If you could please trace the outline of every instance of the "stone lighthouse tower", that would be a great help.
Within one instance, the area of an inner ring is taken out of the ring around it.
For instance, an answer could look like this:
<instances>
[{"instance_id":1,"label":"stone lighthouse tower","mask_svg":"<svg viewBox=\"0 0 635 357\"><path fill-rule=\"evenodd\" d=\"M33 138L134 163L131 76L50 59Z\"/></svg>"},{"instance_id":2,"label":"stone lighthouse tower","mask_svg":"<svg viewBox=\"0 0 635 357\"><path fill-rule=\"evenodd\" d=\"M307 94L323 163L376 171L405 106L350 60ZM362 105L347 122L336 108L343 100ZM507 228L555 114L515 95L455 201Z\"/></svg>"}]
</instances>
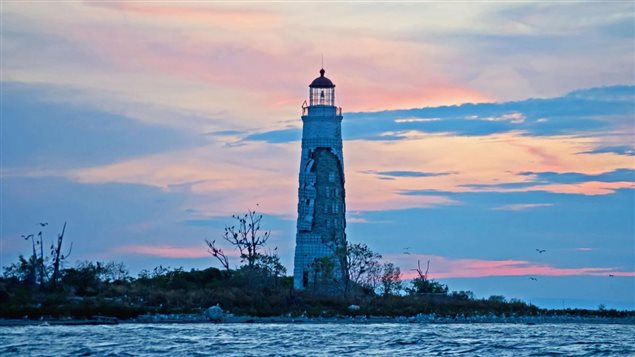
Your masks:
<instances>
[{"instance_id":1,"label":"stone lighthouse tower","mask_svg":"<svg viewBox=\"0 0 635 357\"><path fill-rule=\"evenodd\" d=\"M302 150L299 177L297 231L294 264L294 289L308 289L333 290L344 278L345 254L336 254L337 249L344 246L346 239L344 172L341 130L341 108L335 106L335 86L331 80L324 76L325 72L322 68L319 75L309 86L309 100L308 107L304 102L302 117L303 125Z\"/></svg>"}]
</instances>

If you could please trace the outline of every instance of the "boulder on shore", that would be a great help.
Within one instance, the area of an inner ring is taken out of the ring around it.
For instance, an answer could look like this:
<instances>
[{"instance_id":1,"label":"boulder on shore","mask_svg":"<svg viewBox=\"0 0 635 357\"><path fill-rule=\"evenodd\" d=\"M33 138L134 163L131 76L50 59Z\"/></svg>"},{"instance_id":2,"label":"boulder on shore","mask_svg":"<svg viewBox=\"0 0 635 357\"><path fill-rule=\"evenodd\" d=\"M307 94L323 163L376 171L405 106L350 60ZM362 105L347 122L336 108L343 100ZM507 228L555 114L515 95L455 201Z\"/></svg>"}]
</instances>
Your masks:
<instances>
[{"instance_id":1,"label":"boulder on shore","mask_svg":"<svg viewBox=\"0 0 635 357\"><path fill-rule=\"evenodd\" d=\"M208 320L218 322L222 320L224 315L224 312L221 307L217 304L216 305L208 308L204 313L205 316Z\"/></svg>"}]
</instances>

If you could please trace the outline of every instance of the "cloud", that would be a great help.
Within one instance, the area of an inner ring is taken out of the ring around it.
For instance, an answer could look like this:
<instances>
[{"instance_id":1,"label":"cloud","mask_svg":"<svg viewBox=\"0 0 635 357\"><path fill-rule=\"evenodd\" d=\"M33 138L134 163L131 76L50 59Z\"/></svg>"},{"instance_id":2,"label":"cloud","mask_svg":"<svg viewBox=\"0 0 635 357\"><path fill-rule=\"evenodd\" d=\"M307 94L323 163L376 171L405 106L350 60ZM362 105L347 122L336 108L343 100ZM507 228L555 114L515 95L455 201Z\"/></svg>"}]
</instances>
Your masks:
<instances>
[{"instance_id":1,"label":"cloud","mask_svg":"<svg viewBox=\"0 0 635 357\"><path fill-rule=\"evenodd\" d=\"M73 259L113 259L112 255L107 254L112 246L128 244L161 245L167 244L178 235L184 244L193 243L192 240L200 241L202 234L195 229L180 226L179 221L188 215L180 209L185 197L177 193L167 192L146 185L109 183L101 184L83 184L57 177L47 177L2 177L2 199L0 203L3 221L2 236L17 237L26 231L35 230L35 222L46 221L50 223L45 232L45 240L54 237L60 227L67 221L67 242L74 242ZM1 257L5 261L10 256L12 260L17 254L16 250L9 251L4 250Z\"/></svg>"},{"instance_id":2,"label":"cloud","mask_svg":"<svg viewBox=\"0 0 635 357\"><path fill-rule=\"evenodd\" d=\"M197 146L209 142L206 139L186 130L139 122L123 115L114 114L89 107L47 100L55 89L47 86L35 86L3 81L1 93L3 104L0 117L3 164L3 169L21 167L56 169L103 164L138 156Z\"/></svg>"},{"instance_id":3,"label":"cloud","mask_svg":"<svg viewBox=\"0 0 635 357\"><path fill-rule=\"evenodd\" d=\"M2 236L3 257L18 255L20 241L5 243L42 218L58 223L69 219L69 237L76 241L77 258L111 259L116 246L134 251L126 259L137 266L153 266L177 253L191 266L198 264L187 249L198 245L204 237L219 236L227 216L260 202L276 234L284 262L291 267L301 130L300 107L310 80L317 76L321 47L331 49L325 60L327 74L336 82L338 103L345 111L343 126L348 210L358 212L350 218L346 236L368 243L382 253L392 251L396 241L453 261L468 258L495 263L458 263L459 273L466 270L566 274L603 274L599 267L615 267L615 272L633 272L633 175L632 154L634 106L632 4L499 4L457 5L404 4L398 7L380 3L362 7L351 3L305 4L301 13L294 4L221 4L63 3L35 5L15 2L3 4L3 110L2 153ZM558 256L534 256L536 247L546 247ZM315 13L331 13L327 26ZM575 247L595 247L582 257ZM400 20L397 28L384 21L387 17Z\"/></svg>"},{"instance_id":4,"label":"cloud","mask_svg":"<svg viewBox=\"0 0 635 357\"><path fill-rule=\"evenodd\" d=\"M235 136L240 135L245 133L244 131L234 130L218 130L220 131L216 131L205 133L202 135L219 136Z\"/></svg>"},{"instance_id":5,"label":"cloud","mask_svg":"<svg viewBox=\"0 0 635 357\"><path fill-rule=\"evenodd\" d=\"M461 278L475 278L497 276L606 276L610 274L617 276L635 277L635 271L621 271L613 267L579 267L571 268L559 267L547 264L539 263L523 260L514 260L510 259L504 260L462 259L451 259L440 256L413 256L423 261L430 260L430 277L434 279ZM407 271L401 278L411 279L417 276L416 272Z\"/></svg>"},{"instance_id":6,"label":"cloud","mask_svg":"<svg viewBox=\"0 0 635 357\"><path fill-rule=\"evenodd\" d=\"M537 136L587 134L599 131L621 130L628 124L635 113L632 105L635 95L627 93L635 92L635 86L613 86L575 91L563 96L546 99L530 99L513 102L469 104L423 108L417 109L389 110L378 112L345 112L342 127L344 140L409 140L407 135L394 135L394 133L419 132L428 135L436 133L474 136L516 132ZM247 136L245 140L261 140L275 143L299 140L301 129L282 129L265 131ZM415 118L429 118L419 120Z\"/></svg>"},{"instance_id":7,"label":"cloud","mask_svg":"<svg viewBox=\"0 0 635 357\"><path fill-rule=\"evenodd\" d=\"M623 22L632 23L632 4L617 3L612 6L604 7L597 3L574 4L556 3L552 4L536 3L521 3L506 7L495 7L480 15L480 22L485 24L467 33L427 33L412 36L418 39L424 38L428 41L458 49L454 58L447 58L446 63L454 67L453 75L460 78L469 78L468 82L489 94L496 93L498 98L515 99L531 96L545 97L574 89L623 82L623 78L633 78L632 60L630 56L634 48L632 40L635 36L632 26L628 27ZM614 53L617 57L610 60L610 67L603 71L597 71L598 65L606 55L601 51L588 51L589 48L602 48ZM568 64L565 68L557 62ZM537 94L536 88L541 88Z\"/></svg>"},{"instance_id":8,"label":"cloud","mask_svg":"<svg viewBox=\"0 0 635 357\"><path fill-rule=\"evenodd\" d=\"M628 157L617 155L607 157L577 154L583 149L593 145L594 139L582 137L531 137L515 133L485 136L428 135L390 143L361 140L344 142L347 183L347 208L355 210L384 210L459 204L460 200L450 197L452 192L486 191L495 192L545 191L584 195L610 194L621 188L633 187L627 170L619 169L630 165ZM134 158L113 163L68 171L62 175L83 183L100 183L111 182L144 184L169 191L186 190L192 195L192 208L205 211L209 214L227 214L243 208L245 202L266 204L273 214L295 216L295 197L293 187L297 186L298 162L287 158L299 157L299 143L280 143L274 144L258 141L244 141L241 146L226 146L223 140L194 148ZM573 170L589 181L566 182ZM543 179L538 178L540 172L554 173L544 175ZM530 201L519 201L523 203L543 203ZM378 168L369 172L368 167Z\"/></svg>"},{"instance_id":9,"label":"cloud","mask_svg":"<svg viewBox=\"0 0 635 357\"><path fill-rule=\"evenodd\" d=\"M128 3L114 3L94 2L85 2L86 5L111 10L118 12L127 13L131 15L138 14L150 17L161 17L165 19L181 22L200 22L208 25L212 23L215 27L224 28L230 27L243 28L256 28L262 30L263 27L270 27L279 24L280 20L279 16L262 10L258 11L246 8L227 7L220 4L214 6L197 4L178 5L164 4Z\"/></svg>"},{"instance_id":10,"label":"cloud","mask_svg":"<svg viewBox=\"0 0 635 357\"><path fill-rule=\"evenodd\" d=\"M131 254L146 255L155 257L174 258L206 258L211 255L206 250L205 246L201 244L200 246L181 247L166 245L127 245L118 247L113 250L113 254L124 254L126 255Z\"/></svg>"},{"instance_id":11,"label":"cloud","mask_svg":"<svg viewBox=\"0 0 635 357\"><path fill-rule=\"evenodd\" d=\"M583 194L591 192L599 192L603 190L610 190L613 188L630 187L629 183L635 182L635 170L631 169L617 169L617 170L596 174L585 174L573 172L519 172L518 175L522 177L527 177L529 181L491 184L467 184L461 186L471 190L480 191L488 191L495 190L499 191L540 190L548 189L554 192L561 192L565 193L573 191Z\"/></svg>"},{"instance_id":12,"label":"cloud","mask_svg":"<svg viewBox=\"0 0 635 357\"><path fill-rule=\"evenodd\" d=\"M352 242L362 241L383 254L400 255L399 266L413 267L412 256L401 256L401 247L412 247L411 253L419 252L456 259L471 257L489 260L514 260L535 261L551 265L572 267L581 266L580 255L574 249L578 247L603 247L584 258L585 266L610 266L622 271L632 271L635 259L632 238L635 233L632 218L635 213L633 203L633 189L620 189L609 195L586 196L545 192L426 192L427 196L439 194L459 203L452 205L444 205L426 209L387 210L374 212L362 211L356 216L370 223L378 221L391 223L354 225L347 226L347 235ZM537 207L523 211L497 210L493 209L514 203L535 204L552 203L550 207ZM548 249L548 254L537 255L535 248Z\"/></svg>"},{"instance_id":13,"label":"cloud","mask_svg":"<svg viewBox=\"0 0 635 357\"><path fill-rule=\"evenodd\" d=\"M345 95L347 107L363 110L431 104L442 104L487 100L475 90L455 80L449 81L444 75L411 76L411 70L416 69L426 73L429 62L425 48L385 36L361 35L356 26L337 29L321 26L319 31L311 25L315 18L307 14L289 14L289 6L273 7L266 4L247 7L223 4L170 5L118 4L64 4L62 12L67 16L57 16L37 8L12 4L7 15L5 78L26 83L43 83L76 88L92 101L110 107L140 102L209 115L223 110L230 118L259 125L268 124L297 113L308 84L319 68L308 70L307 64L320 56L316 49L328 45L334 55L329 60L328 73L341 73L338 84L349 89ZM14 33L27 30L34 43L46 35L56 41L40 41L43 46L24 46ZM51 55L43 57L33 55L32 47ZM302 29L306 35L300 38L297 31L288 32L288 28ZM374 79L368 78L368 73L374 73ZM383 56L387 51L393 54L389 57ZM160 89L171 88L171 93ZM81 56L67 55L76 52ZM142 113L147 119L153 116Z\"/></svg>"},{"instance_id":14,"label":"cloud","mask_svg":"<svg viewBox=\"0 0 635 357\"><path fill-rule=\"evenodd\" d=\"M492 208L495 210L499 210L518 211L536 208L543 207L549 207L554 205L550 203L520 203L518 204L509 204L496 207Z\"/></svg>"},{"instance_id":15,"label":"cloud","mask_svg":"<svg viewBox=\"0 0 635 357\"><path fill-rule=\"evenodd\" d=\"M572 184L519 185L521 188L501 188L498 185L497 188L483 189L476 190L483 192L498 192L502 193L521 192L548 192L564 194L579 195L603 195L612 194L621 189L635 189L635 182L608 182L590 181L588 182ZM403 195L421 195L444 194L449 193L439 190L404 190L399 193ZM513 185L509 183L508 187Z\"/></svg>"},{"instance_id":16,"label":"cloud","mask_svg":"<svg viewBox=\"0 0 635 357\"><path fill-rule=\"evenodd\" d=\"M512 113L506 113L496 117L479 117L476 115L467 116L469 117L466 119L472 119L488 121L508 121L513 124L520 124L524 122L526 118L522 113L514 112Z\"/></svg>"},{"instance_id":17,"label":"cloud","mask_svg":"<svg viewBox=\"0 0 635 357\"><path fill-rule=\"evenodd\" d=\"M412 117L414 118L399 118L394 120L395 123L408 123L425 122L429 122L438 121L442 119L440 118L418 118Z\"/></svg>"},{"instance_id":18,"label":"cloud","mask_svg":"<svg viewBox=\"0 0 635 357\"><path fill-rule=\"evenodd\" d=\"M557 193L591 195L602 195L611 194L620 189L635 189L635 182L604 182L592 181L576 184L559 184L539 185L524 189L515 189L516 191L520 190L535 191L547 191Z\"/></svg>"},{"instance_id":19,"label":"cloud","mask_svg":"<svg viewBox=\"0 0 635 357\"><path fill-rule=\"evenodd\" d=\"M302 128L287 128L289 129L284 129L266 132L251 134L245 137L244 140L253 141L264 141L270 143L283 143L300 141L302 134Z\"/></svg>"},{"instance_id":20,"label":"cloud","mask_svg":"<svg viewBox=\"0 0 635 357\"><path fill-rule=\"evenodd\" d=\"M626 168L623 168L612 171L595 174L585 174L573 172L564 172L560 173L554 172L522 172L518 175L533 177L536 182L545 183L581 183L591 181L613 182L630 181L635 181L635 169Z\"/></svg>"},{"instance_id":21,"label":"cloud","mask_svg":"<svg viewBox=\"0 0 635 357\"><path fill-rule=\"evenodd\" d=\"M595 154L614 153L622 155L626 155L633 156L635 155L635 147L631 146L627 146L603 146L597 147L592 150L579 153L582 154Z\"/></svg>"},{"instance_id":22,"label":"cloud","mask_svg":"<svg viewBox=\"0 0 635 357\"><path fill-rule=\"evenodd\" d=\"M456 174L458 173L454 172L432 172L410 171L382 171L368 170L363 173L374 174L379 176L398 177L429 177L444 176Z\"/></svg>"}]
</instances>

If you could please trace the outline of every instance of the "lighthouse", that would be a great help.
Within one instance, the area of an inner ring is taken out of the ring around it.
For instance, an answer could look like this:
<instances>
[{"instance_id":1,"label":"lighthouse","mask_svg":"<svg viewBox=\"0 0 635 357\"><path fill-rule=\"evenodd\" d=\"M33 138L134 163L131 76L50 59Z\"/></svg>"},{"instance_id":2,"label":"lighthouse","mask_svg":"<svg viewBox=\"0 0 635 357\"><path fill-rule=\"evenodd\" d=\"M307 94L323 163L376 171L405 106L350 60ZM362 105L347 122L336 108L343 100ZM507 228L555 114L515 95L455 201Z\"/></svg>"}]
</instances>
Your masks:
<instances>
[{"instance_id":1,"label":"lighthouse","mask_svg":"<svg viewBox=\"0 0 635 357\"><path fill-rule=\"evenodd\" d=\"M307 290L334 291L346 279L346 254L341 253L346 245L346 239L344 171L341 129L342 114L340 108L335 105L335 84L325 76L325 69L320 69L320 74L309 86L309 102L304 104L301 118L303 122L302 147L299 176L297 233L294 263L294 289Z\"/></svg>"}]
</instances>

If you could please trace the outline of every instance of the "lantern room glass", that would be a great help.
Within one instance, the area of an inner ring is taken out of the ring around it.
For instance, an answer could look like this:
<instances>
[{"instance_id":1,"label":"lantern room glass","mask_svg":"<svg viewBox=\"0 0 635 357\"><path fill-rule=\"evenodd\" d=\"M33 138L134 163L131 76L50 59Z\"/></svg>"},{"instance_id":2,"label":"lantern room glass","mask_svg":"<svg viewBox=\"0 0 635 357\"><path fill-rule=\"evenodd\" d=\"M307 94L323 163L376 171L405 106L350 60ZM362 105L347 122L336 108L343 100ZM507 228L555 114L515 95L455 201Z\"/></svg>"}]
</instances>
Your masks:
<instances>
[{"instance_id":1,"label":"lantern room glass","mask_svg":"<svg viewBox=\"0 0 635 357\"><path fill-rule=\"evenodd\" d=\"M310 106L315 106L319 105L328 106L335 106L335 88L310 88Z\"/></svg>"}]
</instances>

